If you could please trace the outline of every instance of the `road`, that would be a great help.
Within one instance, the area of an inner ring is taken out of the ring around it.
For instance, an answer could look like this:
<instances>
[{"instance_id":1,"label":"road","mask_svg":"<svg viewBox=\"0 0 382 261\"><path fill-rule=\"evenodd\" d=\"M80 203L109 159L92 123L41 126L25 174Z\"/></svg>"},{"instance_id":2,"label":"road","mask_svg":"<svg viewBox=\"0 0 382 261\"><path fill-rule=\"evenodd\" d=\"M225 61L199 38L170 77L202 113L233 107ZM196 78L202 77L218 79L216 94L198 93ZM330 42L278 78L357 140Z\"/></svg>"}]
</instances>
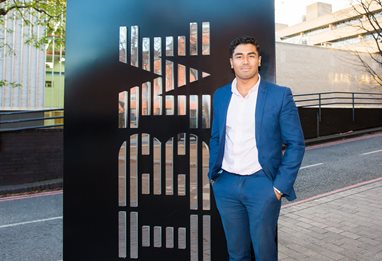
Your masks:
<instances>
[{"instance_id":1,"label":"road","mask_svg":"<svg viewBox=\"0 0 382 261\"><path fill-rule=\"evenodd\" d=\"M382 134L374 134L376 135L364 136L350 140L340 141L309 147L307 148L302 165L297 178L295 185L296 192L299 200L305 199L317 195L328 192L365 181L377 178L382 177Z\"/></svg>"},{"instance_id":2,"label":"road","mask_svg":"<svg viewBox=\"0 0 382 261\"><path fill-rule=\"evenodd\" d=\"M62 192L51 192L32 195L4 198L0 200L0 261L53 261L62 260L62 223L63 209L62 211L63 201Z\"/></svg>"},{"instance_id":3,"label":"road","mask_svg":"<svg viewBox=\"0 0 382 261\"><path fill-rule=\"evenodd\" d=\"M63 198L62 191L22 196L10 197L0 199L0 261L55 261L62 260L62 221L63 215L62 204ZM299 201L301 200L365 181L382 177L382 134L375 134L349 140L308 147L295 186Z\"/></svg>"}]
</instances>

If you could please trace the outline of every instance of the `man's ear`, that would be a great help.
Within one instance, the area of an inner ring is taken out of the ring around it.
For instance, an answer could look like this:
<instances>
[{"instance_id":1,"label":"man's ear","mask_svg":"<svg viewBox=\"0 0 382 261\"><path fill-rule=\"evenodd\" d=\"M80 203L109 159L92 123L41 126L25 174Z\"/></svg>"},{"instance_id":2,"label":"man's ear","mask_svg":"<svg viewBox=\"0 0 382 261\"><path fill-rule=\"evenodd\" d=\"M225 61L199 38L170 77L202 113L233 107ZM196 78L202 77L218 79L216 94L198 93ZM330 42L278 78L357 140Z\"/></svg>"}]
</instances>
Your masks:
<instances>
[{"instance_id":1,"label":"man's ear","mask_svg":"<svg viewBox=\"0 0 382 261\"><path fill-rule=\"evenodd\" d=\"M261 66L261 62L262 58L263 57L259 56L259 68Z\"/></svg>"},{"instance_id":2,"label":"man's ear","mask_svg":"<svg viewBox=\"0 0 382 261\"><path fill-rule=\"evenodd\" d=\"M231 69L233 69L233 61L231 57L230 60Z\"/></svg>"}]
</instances>

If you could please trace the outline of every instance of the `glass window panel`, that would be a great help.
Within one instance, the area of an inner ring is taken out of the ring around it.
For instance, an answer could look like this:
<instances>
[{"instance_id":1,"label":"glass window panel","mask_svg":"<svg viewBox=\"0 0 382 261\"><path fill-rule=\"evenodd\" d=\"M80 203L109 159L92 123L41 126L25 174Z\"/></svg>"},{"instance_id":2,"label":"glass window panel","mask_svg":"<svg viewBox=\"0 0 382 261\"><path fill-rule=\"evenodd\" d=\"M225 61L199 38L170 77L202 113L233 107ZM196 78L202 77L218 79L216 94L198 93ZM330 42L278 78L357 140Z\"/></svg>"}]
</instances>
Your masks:
<instances>
[{"instance_id":1,"label":"glass window panel","mask_svg":"<svg viewBox=\"0 0 382 261\"><path fill-rule=\"evenodd\" d=\"M143 38L142 41L142 69L146 70L147 71L151 71L150 54L150 38Z\"/></svg>"},{"instance_id":2,"label":"glass window panel","mask_svg":"<svg viewBox=\"0 0 382 261\"><path fill-rule=\"evenodd\" d=\"M186 149L185 151L186 145L186 133L180 133L179 135L178 133L178 138L177 145L178 145L177 147L178 155L185 155L186 153Z\"/></svg>"},{"instance_id":3,"label":"glass window panel","mask_svg":"<svg viewBox=\"0 0 382 261\"><path fill-rule=\"evenodd\" d=\"M178 174L178 196L185 196L186 194L186 175L184 174Z\"/></svg>"},{"instance_id":4,"label":"glass window panel","mask_svg":"<svg viewBox=\"0 0 382 261\"><path fill-rule=\"evenodd\" d=\"M171 61L166 60L166 92L174 89L174 63Z\"/></svg>"},{"instance_id":5,"label":"glass window panel","mask_svg":"<svg viewBox=\"0 0 382 261\"><path fill-rule=\"evenodd\" d=\"M135 87L131 89L130 96L130 128L138 128L139 114L139 87Z\"/></svg>"},{"instance_id":6,"label":"glass window panel","mask_svg":"<svg viewBox=\"0 0 382 261\"><path fill-rule=\"evenodd\" d=\"M202 55L210 55L210 23L208 22L203 22L202 25Z\"/></svg>"},{"instance_id":7,"label":"glass window panel","mask_svg":"<svg viewBox=\"0 0 382 261\"><path fill-rule=\"evenodd\" d=\"M198 79L198 70L194 69L195 68L190 68L189 71L190 75L189 76L189 81L192 82L197 81Z\"/></svg>"},{"instance_id":8,"label":"glass window panel","mask_svg":"<svg viewBox=\"0 0 382 261\"><path fill-rule=\"evenodd\" d=\"M117 214L119 214L119 257L122 258L126 258L127 256L126 241L127 243L127 236L126 217L126 213L125 211L121 211Z\"/></svg>"},{"instance_id":9,"label":"glass window panel","mask_svg":"<svg viewBox=\"0 0 382 261\"><path fill-rule=\"evenodd\" d=\"M118 172L119 190L119 206L126 206L126 142L124 142L120 149L119 154L119 161Z\"/></svg>"},{"instance_id":10,"label":"glass window panel","mask_svg":"<svg viewBox=\"0 0 382 261\"><path fill-rule=\"evenodd\" d=\"M198 158L198 137L194 135L190 135L190 150L189 154L190 160L190 166L189 170L190 183L189 189L190 189L190 207L193 211L198 209L198 190L197 192L198 184L198 166L197 162Z\"/></svg>"},{"instance_id":11,"label":"glass window panel","mask_svg":"<svg viewBox=\"0 0 382 261\"><path fill-rule=\"evenodd\" d=\"M131 58L130 56L132 66L139 67L138 51L139 49L139 30L138 26L131 26L131 47L130 45L131 52L130 50Z\"/></svg>"},{"instance_id":12,"label":"glass window panel","mask_svg":"<svg viewBox=\"0 0 382 261\"><path fill-rule=\"evenodd\" d=\"M129 149L130 155L130 175L129 179L130 183L130 206L133 207L137 207L138 205L138 157L137 148L138 140L138 136L139 135L135 134L130 137L130 151Z\"/></svg>"},{"instance_id":13,"label":"glass window panel","mask_svg":"<svg viewBox=\"0 0 382 261\"><path fill-rule=\"evenodd\" d=\"M211 217L208 215L204 215L203 218L203 261L210 261L211 259Z\"/></svg>"},{"instance_id":14,"label":"glass window panel","mask_svg":"<svg viewBox=\"0 0 382 261\"><path fill-rule=\"evenodd\" d=\"M187 241L187 237L186 228L182 227L178 228L178 249L186 249Z\"/></svg>"},{"instance_id":15,"label":"glass window panel","mask_svg":"<svg viewBox=\"0 0 382 261\"><path fill-rule=\"evenodd\" d=\"M143 133L141 138L142 146L142 155L150 155L150 134Z\"/></svg>"},{"instance_id":16,"label":"glass window panel","mask_svg":"<svg viewBox=\"0 0 382 261\"><path fill-rule=\"evenodd\" d=\"M162 227L158 226L154 226L154 247L159 248L163 247L162 246Z\"/></svg>"},{"instance_id":17,"label":"glass window panel","mask_svg":"<svg viewBox=\"0 0 382 261\"><path fill-rule=\"evenodd\" d=\"M153 89L154 95L153 93L154 99L153 103L154 101L153 115L162 115L162 96L161 98L162 90L162 78L158 78L154 79L154 91Z\"/></svg>"},{"instance_id":18,"label":"glass window panel","mask_svg":"<svg viewBox=\"0 0 382 261\"><path fill-rule=\"evenodd\" d=\"M210 76L210 74L205 72L202 72L202 78L206 78L206 77Z\"/></svg>"},{"instance_id":19,"label":"glass window panel","mask_svg":"<svg viewBox=\"0 0 382 261\"><path fill-rule=\"evenodd\" d=\"M174 228L172 227L166 227L166 248L174 248Z\"/></svg>"},{"instance_id":20,"label":"glass window panel","mask_svg":"<svg viewBox=\"0 0 382 261\"><path fill-rule=\"evenodd\" d=\"M180 95L176 97L178 97L178 115L186 115L186 96L184 95Z\"/></svg>"},{"instance_id":21,"label":"glass window panel","mask_svg":"<svg viewBox=\"0 0 382 261\"><path fill-rule=\"evenodd\" d=\"M202 128L210 128L210 123L211 105L211 96L209 95L203 95L202 98Z\"/></svg>"},{"instance_id":22,"label":"glass window panel","mask_svg":"<svg viewBox=\"0 0 382 261\"><path fill-rule=\"evenodd\" d=\"M166 95L166 115L174 115L175 111L174 113L174 96L172 95Z\"/></svg>"},{"instance_id":23,"label":"glass window panel","mask_svg":"<svg viewBox=\"0 0 382 261\"><path fill-rule=\"evenodd\" d=\"M178 64L178 85L176 86L181 87L186 85L186 67L184 65Z\"/></svg>"},{"instance_id":24,"label":"glass window panel","mask_svg":"<svg viewBox=\"0 0 382 261\"><path fill-rule=\"evenodd\" d=\"M196 95L190 95L190 109L189 113L190 117L190 128L198 128L198 96Z\"/></svg>"},{"instance_id":25,"label":"glass window panel","mask_svg":"<svg viewBox=\"0 0 382 261\"><path fill-rule=\"evenodd\" d=\"M186 37L184 36L178 36L178 56L185 56L186 54Z\"/></svg>"},{"instance_id":26,"label":"glass window panel","mask_svg":"<svg viewBox=\"0 0 382 261\"><path fill-rule=\"evenodd\" d=\"M161 63L162 49L162 41L160 37L154 37L154 73L159 74L157 75L162 75L162 67Z\"/></svg>"},{"instance_id":27,"label":"glass window panel","mask_svg":"<svg viewBox=\"0 0 382 261\"><path fill-rule=\"evenodd\" d=\"M119 61L125 63L127 63L127 27L123 26L121 26L120 29L119 46Z\"/></svg>"},{"instance_id":28,"label":"glass window panel","mask_svg":"<svg viewBox=\"0 0 382 261\"><path fill-rule=\"evenodd\" d=\"M142 194L147 195L151 194L150 193L150 174L144 173L142 175Z\"/></svg>"},{"instance_id":29,"label":"glass window panel","mask_svg":"<svg viewBox=\"0 0 382 261\"><path fill-rule=\"evenodd\" d=\"M138 259L138 212L131 212L130 215L130 258Z\"/></svg>"},{"instance_id":30,"label":"glass window panel","mask_svg":"<svg viewBox=\"0 0 382 261\"><path fill-rule=\"evenodd\" d=\"M190 260L193 261L198 261L198 216L196 215L191 215L190 218Z\"/></svg>"},{"instance_id":31,"label":"glass window panel","mask_svg":"<svg viewBox=\"0 0 382 261\"><path fill-rule=\"evenodd\" d=\"M198 55L198 24L194 22L192 23L190 23L190 54L191 56L196 55Z\"/></svg>"},{"instance_id":32,"label":"glass window panel","mask_svg":"<svg viewBox=\"0 0 382 261\"><path fill-rule=\"evenodd\" d=\"M209 163L209 149L206 143L204 141L202 144L202 171L203 181L202 179L203 185L203 210L210 210L210 184L208 179Z\"/></svg>"},{"instance_id":33,"label":"glass window panel","mask_svg":"<svg viewBox=\"0 0 382 261\"><path fill-rule=\"evenodd\" d=\"M128 92L126 91L124 91L119 93L119 102L118 106L119 106L118 110L119 116L119 128L127 128L128 118Z\"/></svg>"},{"instance_id":34,"label":"glass window panel","mask_svg":"<svg viewBox=\"0 0 382 261\"><path fill-rule=\"evenodd\" d=\"M154 139L154 152L153 156L154 172L154 194L156 195L160 195L161 193L161 165L162 161L161 152L161 142L155 138Z\"/></svg>"},{"instance_id":35,"label":"glass window panel","mask_svg":"<svg viewBox=\"0 0 382 261\"><path fill-rule=\"evenodd\" d=\"M150 226L142 226L142 247L150 247Z\"/></svg>"},{"instance_id":36,"label":"glass window panel","mask_svg":"<svg viewBox=\"0 0 382 261\"><path fill-rule=\"evenodd\" d=\"M174 41L172 36L168 36L167 38L166 36L166 56L174 56Z\"/></svg>"},{"instance_id":37,"label":"glass window panel","mask_svg":"<svg viewBox=\"0 0 382 261\"><path fill-rule=\"evenodd\" d=\"M174 191L173 184L173 175L174 171L173 160L174 162L173 153L173 138L170 138L166 143L166 195L173 195Z\"/></svg>"},{"instance_id":38,"label":"glass window panel","mask_svg":"<svg viewBox=\"0 0 382 261\"><path fill-rule=\"evenodd\" d=\"M142 85L142 99L141 114L144 115L151 115L151 83L149 82L147 82Z\"/></svg>"}]
</instances>

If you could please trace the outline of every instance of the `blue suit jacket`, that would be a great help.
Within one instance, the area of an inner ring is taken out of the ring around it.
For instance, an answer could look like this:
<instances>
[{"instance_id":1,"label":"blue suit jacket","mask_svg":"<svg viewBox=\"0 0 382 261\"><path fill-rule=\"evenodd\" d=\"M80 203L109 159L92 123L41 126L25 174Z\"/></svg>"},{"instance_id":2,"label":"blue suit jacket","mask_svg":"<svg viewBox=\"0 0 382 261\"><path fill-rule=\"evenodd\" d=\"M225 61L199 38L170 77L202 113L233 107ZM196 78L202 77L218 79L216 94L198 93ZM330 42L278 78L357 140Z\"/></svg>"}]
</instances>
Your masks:
<instances>
[{"instance_id":1,"label":"blue suit jacket","mask_svg":"<svg viewBox=\"0 0 382 261\"><path fill-rule=\"evenodd\" d=\"M259 161L264 171L273 181L274 186L281 191L288 200L294 200L296 196L293 186L300 166L302 161L305 149L303 134L296 106L290 89L285 87L281 87L261 79L259 87L256 107L255 124L255 130ZM210 142L209 179L214 180L219 177L224 153L227 112L231 97L231 82L215 91L213 98L213 119ZM285 152L282 154L282 149L283 143L286 147Z\"/></svg>"}]
</instances>

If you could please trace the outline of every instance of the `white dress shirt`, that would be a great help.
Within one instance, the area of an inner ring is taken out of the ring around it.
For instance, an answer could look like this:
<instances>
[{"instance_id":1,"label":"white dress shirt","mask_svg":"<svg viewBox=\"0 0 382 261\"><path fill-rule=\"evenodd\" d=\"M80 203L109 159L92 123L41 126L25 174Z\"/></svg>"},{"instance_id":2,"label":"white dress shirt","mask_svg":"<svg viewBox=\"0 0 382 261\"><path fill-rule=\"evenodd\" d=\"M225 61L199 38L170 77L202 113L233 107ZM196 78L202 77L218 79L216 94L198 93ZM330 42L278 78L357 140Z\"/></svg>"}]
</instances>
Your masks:
<instances>
[{"instance_id":1,"label":"white dress shirt","mask_svg":"<svg viewBox=\"0 0 382 261\"><path fill-rule=\"evenodd\" d=\"M255 85L249 90L248 94L244 97L240 94L237 88L237 82L235 78L232 83L232 96L229 105L227 115L224 154L222 164L222 169L229 172L242 175L250 175L262 169L258 159L258 153L255 135L255 120L256 104L260 80L260 74L259 79Z\"/></svg>"}]
</instances>

